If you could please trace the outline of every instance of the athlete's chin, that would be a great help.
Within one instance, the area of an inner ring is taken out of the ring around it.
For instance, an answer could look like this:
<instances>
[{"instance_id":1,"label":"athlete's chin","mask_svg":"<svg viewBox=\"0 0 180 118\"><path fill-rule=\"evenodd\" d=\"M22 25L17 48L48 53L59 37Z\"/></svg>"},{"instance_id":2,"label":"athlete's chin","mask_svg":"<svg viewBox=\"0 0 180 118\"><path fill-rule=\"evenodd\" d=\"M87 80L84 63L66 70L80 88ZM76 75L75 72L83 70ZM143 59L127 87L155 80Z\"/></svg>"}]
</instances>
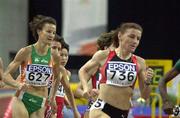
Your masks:
<instances>
[{"instance_id":1,"label":"athlete's chin","mask_svg":"<svg viewBox=\"0 0 180 118\"><path fill-rule=\"evenodd\" d=\"M129 53L134 53L135 51L135 49L133 49L129 51L131 52Z\"/></svg>"},{"instance_id":2,"label":"athlete's chin","mask_svg":"<svg viewBox=\"0 0 180 118\"><path fill-rule=\"evenodd\" d=\"M65 66L67 64L65 62L61 62L61 65Z\"/></svg>"},{"instance_id":3,"label":"athlete's chin","mask_svg":"<svg viewBox=\"0 0 180 118\"><path fill-rule=\"evenodd\" d=\"M130 52L133 53L135 52L136 48L132 47L131 49L130 47Z\"/></svg>"},{"instance_id":4,"label":"athlete's chin","mask_svg":"<svg viewBox=\"0 0 180 118\"><path fill-rule=\"evenodd\" d=\"M46 41L47 46L48 45L52 45L51 44L52 41Z\"/></svg>"}]
</instances>

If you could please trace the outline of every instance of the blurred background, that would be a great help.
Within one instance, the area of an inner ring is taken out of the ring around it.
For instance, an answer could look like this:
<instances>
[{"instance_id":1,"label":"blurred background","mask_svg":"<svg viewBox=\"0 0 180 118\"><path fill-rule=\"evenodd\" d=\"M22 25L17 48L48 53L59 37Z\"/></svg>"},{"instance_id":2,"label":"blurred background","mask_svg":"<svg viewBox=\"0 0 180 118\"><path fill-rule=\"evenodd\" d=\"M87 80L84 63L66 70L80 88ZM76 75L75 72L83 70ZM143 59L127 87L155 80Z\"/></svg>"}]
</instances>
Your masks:
<instances>
[{"instance_id":1,"label":"blurred background","mask_svg":"<svg viewBox=\"0 0 180 118\"><path fill-rule=\"evenodd\" d=\"M87 60L91 58L92 54L97 50L96 45L96 38L103 32L111 31L117 27L123 22L135 22L141 25L144 30L140 44L135 54L147 59L147 64L155 70L155 76L153 79L153 83L154 87L152 95L152 99L148 105L144 105L146 109L142 109L141 107L137 107L132 113L134 117L167 117L161 110L161 104L159 100L157 86L159 79L169 70L170 70L175 63L180 58L178 39L179 41L180 23L180 4L178 0L170 0L166 1L162 0L0 0L0 56L3 60L5 68L14 57L17 51L21 48L35 42L29 29L28 24L34 16L40 14L50 16L57 20L57 33L65 38L65 40L70 46L70 56L67 67L72 73L72 77L70 81L74 90L76 88L76 84L79 80L77 74L79 69ZM180 84L178 77L168 84L168 90L174 102L179 102ZM12 95L13 91L2 89L0 92L0 118L3 113L2 109L6 109L10 100L5 97ZM82 99L76 104L83 105L87 104ZM134 89L137 93L134 98L135 102L138 97L138 88ZM2 103L8 103L3 105ZM2 101L6 100L6 102Z\"/></svg>"}]
</instances>

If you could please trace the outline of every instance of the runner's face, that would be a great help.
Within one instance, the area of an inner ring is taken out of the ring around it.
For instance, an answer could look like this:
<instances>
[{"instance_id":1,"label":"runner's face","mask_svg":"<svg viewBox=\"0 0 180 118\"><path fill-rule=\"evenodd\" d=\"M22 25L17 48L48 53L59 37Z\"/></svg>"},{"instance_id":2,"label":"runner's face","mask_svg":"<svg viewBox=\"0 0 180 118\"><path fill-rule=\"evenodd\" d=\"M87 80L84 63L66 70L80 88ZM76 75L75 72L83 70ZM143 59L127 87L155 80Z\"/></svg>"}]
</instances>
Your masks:
<instances>
[{"instance_id":1,"label":"runner's face","mask_svg":"<svg viewBox=\"0 0 180 118\"><path fill-rule=\"evenodd\" d=\"M61 53L61 43L56 41L52 41L51 44L51 48L57 50L58 50L59 53Z\"/></svg>"},{"instance_id":2,"label":"runner's face","mask_svg":"<svg viewBox=\"0 0 180 118\"><path fill-rule=\"evenodd\" d=\"M61 65L65 66L67 63L69 56L68 50L65 48L64 47L61 51L61 55L60 53L61 59Z\"/></svg>"},{"instance_id":3,"label":"runner's face","mask_svg":"<svg viewBox=\"0 0 180 118\"><path fill-rule=\"evenodd\" d=\"M120 34L120 40L121 42L120 43L123 49L127 50L128 52L133 53L136 49L139 44L141 38L142 32L139 30L133 28L129 28L131 29L127 29L123 34Z\"/></svg>"},{"instance_id":4,"label":"runner's face","mask_svg":"<svg viewBox=\"0 0 180 118\"><path fill-rule=\"evenodd\" d=\"M52 24L49 24L47 23L43 26L42 31L41 29L38 33L40 41L41 40L45 43L50 45L53 40L54 40L56 32L56 25Z\"/></svg>"}]
</instances>

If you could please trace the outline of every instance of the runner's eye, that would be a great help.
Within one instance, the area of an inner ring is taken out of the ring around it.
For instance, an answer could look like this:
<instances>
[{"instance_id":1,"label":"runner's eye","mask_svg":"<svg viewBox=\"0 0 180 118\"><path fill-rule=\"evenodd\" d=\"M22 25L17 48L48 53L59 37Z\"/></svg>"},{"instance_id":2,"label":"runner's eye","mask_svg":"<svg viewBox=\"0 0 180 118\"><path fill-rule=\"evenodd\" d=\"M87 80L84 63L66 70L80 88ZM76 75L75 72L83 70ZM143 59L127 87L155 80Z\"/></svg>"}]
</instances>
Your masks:
<instances>
[{"instance_id":1,"label":"runner's eye","mask_svg":"<svg viewBox=\"0 0 180 118\"><path fill-rule=\"evenodd\" d=\"M50 47L53 49L57 49L57 47L55 46Z\"/></svg>"},{"instance_id":2,"label":"runner's eye","mask_svg":"<svg viewBox=\"0 0 180 118\"><path fill-rule=\"evenodd\" d=\"M61 48L57 48L59 52L60 50L61 52Z\"/></svg>"}]
</instances>

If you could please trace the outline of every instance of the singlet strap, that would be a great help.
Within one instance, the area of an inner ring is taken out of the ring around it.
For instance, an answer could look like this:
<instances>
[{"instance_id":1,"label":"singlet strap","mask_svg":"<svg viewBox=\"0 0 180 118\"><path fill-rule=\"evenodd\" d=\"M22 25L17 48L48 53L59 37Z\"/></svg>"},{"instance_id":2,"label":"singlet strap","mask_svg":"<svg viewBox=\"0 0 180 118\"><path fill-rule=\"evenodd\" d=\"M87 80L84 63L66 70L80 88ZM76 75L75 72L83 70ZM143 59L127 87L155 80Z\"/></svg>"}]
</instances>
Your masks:
<instances>
[{"instance_id":1,"label":"singlet strap","mask_svg":"<svg viewBox=\"0 0 180 118\"><path fill-rule=\"evenodd\" d=\"M38 54L35 48L34 43L32 46L31 44L32 50L31 57L33 65L34 63L38 63L40 62L35 62L35 59L33 58L38 57L41 61L41 59L45 59L49 61L45 64L51 64L52 63L51 60L52 60L51 53L51 48L49 47L46 55L42 55L44 56ZM43 63L42 62L42 64L43 64Z\"/></svg>"},{"instance_id":2,"label":"singlet strap","mask_svg":"<svg viewBox=\"0 0 180 118\"><path fill-rule=\"evenodd\" d=\"M106 79L106 74L105 76L106 72L105 74L106 70L105 72L106 68L106 66L109 60L111 60L116 54L115 50L110 50L108 57L106 60L104 65L100 68L100 72L102 75L102 80L101 78L100 83L105 83Z\"/></svg>"},{"instance_id":3,"label":"singlet strap","mask_svg":"<svg viewBox=\"0 0 180 118\"><path fill-rule=\"evenodd\" d=\"M132 58L132 62L136 64L136 70L138 76L138 71L139 69L137 61L137 57L133 54L131 58ZM133 89L137 80L137 76L136 79L132 86L131 86Z\"/></svg>"}]
</instances>

